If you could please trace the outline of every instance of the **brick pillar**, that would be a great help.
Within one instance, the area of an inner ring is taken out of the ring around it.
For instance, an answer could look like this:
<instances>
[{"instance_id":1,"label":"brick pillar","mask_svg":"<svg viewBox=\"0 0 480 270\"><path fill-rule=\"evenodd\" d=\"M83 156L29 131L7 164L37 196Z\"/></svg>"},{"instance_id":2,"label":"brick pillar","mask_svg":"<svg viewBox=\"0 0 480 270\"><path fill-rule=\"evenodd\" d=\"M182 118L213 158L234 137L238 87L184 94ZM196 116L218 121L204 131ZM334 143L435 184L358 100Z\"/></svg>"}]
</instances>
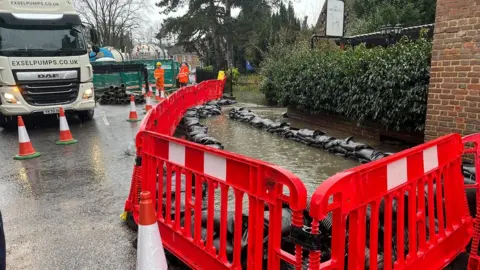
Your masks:
<instances>
[{"instance_id":1,"label":"brick pillar","mask_svg":"<svg viewBox=\"0 0 480 270\"><path fill-rule=\"evenodd\" d=\"M427 117L425 131L425 140L430 140L452 132L459 133L463 135L480 132L480 86L479 82L480 76L480 0L437 0L436 19L432 55L432 62L428 101Z\"/></svg>"}]
</instances>

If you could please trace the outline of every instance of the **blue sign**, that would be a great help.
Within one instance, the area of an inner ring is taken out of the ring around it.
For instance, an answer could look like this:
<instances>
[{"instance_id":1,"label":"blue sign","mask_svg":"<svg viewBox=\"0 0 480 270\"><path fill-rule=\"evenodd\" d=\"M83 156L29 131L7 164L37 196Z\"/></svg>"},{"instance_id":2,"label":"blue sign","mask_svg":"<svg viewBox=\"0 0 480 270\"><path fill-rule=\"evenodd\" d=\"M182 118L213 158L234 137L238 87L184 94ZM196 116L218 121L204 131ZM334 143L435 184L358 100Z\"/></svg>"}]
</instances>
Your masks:
<instances>
[{"instance_id":1,"label":"blue sign","mask_svg":"<svg viewBox=\"0 0 480 270\"><path fill-rule=\"evenodd\" d=\"M247 71L253 71L254 69L248 60L247 62L246 60L246 67Z\"/></svg>"}]
</instances>

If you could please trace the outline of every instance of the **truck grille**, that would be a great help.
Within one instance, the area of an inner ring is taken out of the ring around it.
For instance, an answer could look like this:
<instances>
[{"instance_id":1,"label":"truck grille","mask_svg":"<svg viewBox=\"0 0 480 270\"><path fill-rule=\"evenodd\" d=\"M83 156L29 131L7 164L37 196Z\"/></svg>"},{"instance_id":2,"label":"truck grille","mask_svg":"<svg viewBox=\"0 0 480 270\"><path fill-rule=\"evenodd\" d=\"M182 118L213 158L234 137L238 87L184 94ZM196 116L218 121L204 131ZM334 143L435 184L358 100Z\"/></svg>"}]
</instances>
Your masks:
<instances>
[{"instance_id":1,"label":"truck grille","mask_svg":"<svg viewBox=\"0 0 480 270\"><path fill-rule=\"evenodd\" d=\"M73 103L78 97L80 83L79 76L79 70L49 70L47 71L20 71L14 72L14 76L17 82L17 86L24 99L28 104L36 106L59 105ZM47 77L43 74L51 75L47 78L39 78L42 77Z\"/></svg>"},{"instance_id":2,"label":"truck grille","mask_svg":"<svg viewBox=\"0 0 480 270\"><path fill-rule=\"evenodd\" d=\"M30 83L26 84L19 84L17 85L25 101L31 105L58 105L71 103L75 101L78 96L79 86L78 82L74 81L63 81L55 82L51 81Z\"/></svg>"}]
</instances>

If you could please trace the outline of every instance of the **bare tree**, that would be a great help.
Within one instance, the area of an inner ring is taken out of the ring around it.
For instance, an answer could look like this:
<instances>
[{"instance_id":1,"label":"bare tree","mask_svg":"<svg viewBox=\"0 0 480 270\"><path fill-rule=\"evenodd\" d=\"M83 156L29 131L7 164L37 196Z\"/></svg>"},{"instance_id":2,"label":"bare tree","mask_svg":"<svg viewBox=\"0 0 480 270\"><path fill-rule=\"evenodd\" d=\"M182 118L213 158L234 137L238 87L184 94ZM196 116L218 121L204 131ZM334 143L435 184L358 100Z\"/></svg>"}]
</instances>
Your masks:
<instances>
[{"instance_id":1,"label":"bare tree","mask_svg":"<svg viewBox=\"0 0 480 270\"><path fill-rule=\"evenodd\" d=\"M144 12L148 6L148 0L74 0L74 5L77 11L81 16L84 21L96 28L102 45L118 46L123 42L125 42L125 37L131 38L129 33L139 33L144 22Z\"/></svg>"}]
</instances>

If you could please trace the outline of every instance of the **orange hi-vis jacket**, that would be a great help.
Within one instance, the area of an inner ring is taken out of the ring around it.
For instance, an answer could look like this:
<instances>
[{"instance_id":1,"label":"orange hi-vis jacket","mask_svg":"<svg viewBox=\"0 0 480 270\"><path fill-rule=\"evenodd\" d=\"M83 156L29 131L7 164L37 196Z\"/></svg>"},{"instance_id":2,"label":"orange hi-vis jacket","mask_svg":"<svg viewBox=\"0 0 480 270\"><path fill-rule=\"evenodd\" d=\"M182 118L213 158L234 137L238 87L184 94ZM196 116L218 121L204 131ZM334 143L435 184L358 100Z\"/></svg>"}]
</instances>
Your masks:
<instances>
[{"instance_id":1,"label":"orange hi-vis jacket","mask_svg":"<svg viewBox=\"0 0 480 270\"><path fill-rule=\"evenodd\" d=\"M160 89L164 89L164 76L165 72L163 68L160 67L156 69L155 68L154 77L156 80L156 88L160 90Z\"/></svg>"},{"instance_id":2,"label":"orange hi-vis jacket","mask_svg":"<svg viewBox=\"0 0 480 270\"><path fill-rule=\"evenodd\" d=\"M179 82L182 83L187 84L189 80L189 70L187 66L185 66L181 68L179 73L178 76Z\"/></svg>"}]
</instances>

